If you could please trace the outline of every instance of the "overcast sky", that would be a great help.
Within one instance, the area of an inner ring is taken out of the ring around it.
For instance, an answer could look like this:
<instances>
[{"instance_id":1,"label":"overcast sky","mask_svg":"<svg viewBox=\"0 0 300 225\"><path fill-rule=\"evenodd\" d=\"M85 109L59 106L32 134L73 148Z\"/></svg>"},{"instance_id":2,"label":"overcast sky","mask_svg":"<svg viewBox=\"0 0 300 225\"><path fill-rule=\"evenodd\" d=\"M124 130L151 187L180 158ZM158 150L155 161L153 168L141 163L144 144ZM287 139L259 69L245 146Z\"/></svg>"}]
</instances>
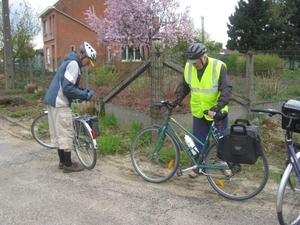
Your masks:
<instances>
[{"instance_id":1,"label":"overcast sky","mask_svg":"<svg viewBox=\"0 0 300 225\"><path fill-rule=\"evenodd\" d=\"M201 17L204 17L204 27L205 31L209 34L211 39L215 41L223 43L224 49L228 38L227 33L227 28L226 24L228 21L228 17L235 12L235 6L237 6L238 0L179 0L182 8L184 8L189 5L191 6L191 12L190 16L194 19L194 21L196 28L201 28ZM35 11L35 12L39 14L44 11L47 7L55 4L59 0L26 0L31 6ZM36 40L37 45L36 48L42 48L42 35L40 35ZM16 6L24 0L9 0L9 4Z\"/></svg>"}]
</instances>

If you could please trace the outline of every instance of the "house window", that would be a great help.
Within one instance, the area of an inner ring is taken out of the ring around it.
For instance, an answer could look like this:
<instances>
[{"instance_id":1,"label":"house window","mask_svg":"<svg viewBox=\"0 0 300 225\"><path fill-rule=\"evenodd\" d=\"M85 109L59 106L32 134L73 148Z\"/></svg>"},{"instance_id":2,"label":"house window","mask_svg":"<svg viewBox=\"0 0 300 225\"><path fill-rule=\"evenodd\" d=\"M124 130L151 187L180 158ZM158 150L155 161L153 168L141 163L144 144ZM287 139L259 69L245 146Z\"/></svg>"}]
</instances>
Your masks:
<instances>
[{"instance_id":1,"label":"house window","mask_svg":"<svg viewBox=\"0 0 300 225\"><path fill-rule=\"evenodd\" d=\"M49 64L50 64L50 49L48 48L46 48L46 63Z\"/></svg>"},{"instance_id":2,"label":"house window","mask_svg":"<svg viewBox=\"0 0 300 225\"><path fill-rule=\"evenodd\" d=\"M43 23L43 28L44 34L45 36L48 32L47 21L46 19Z\"/></svg>"},{"instance_id":3,"label":"house window","mask_svg":"<svg viewBox=\"0 0 300 225\"><path fill-rule=\"evenodd\" d=\"M124 46L123 48L122 57L122 61L141 61L141 53L142 49L140 48L136 48L132 46L131 47L129 46Z\"/></svg>"},{"instance_id":4,"label":"house window","mask_svg":"<svg viewBox=\"0 0 300 225\"><path fill-rule=\"evenodd\" d=\"M75 45L71 45L70 48L71 51L75 51Z\"/></svg>"}]
</instances>

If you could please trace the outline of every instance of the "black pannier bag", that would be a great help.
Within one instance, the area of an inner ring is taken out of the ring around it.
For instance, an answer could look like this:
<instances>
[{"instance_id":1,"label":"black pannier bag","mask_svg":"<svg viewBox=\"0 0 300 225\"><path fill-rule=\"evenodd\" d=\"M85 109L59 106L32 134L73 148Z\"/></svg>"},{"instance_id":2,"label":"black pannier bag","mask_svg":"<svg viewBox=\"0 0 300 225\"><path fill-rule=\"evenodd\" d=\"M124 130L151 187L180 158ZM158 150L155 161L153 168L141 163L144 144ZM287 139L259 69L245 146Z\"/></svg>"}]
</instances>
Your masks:
<instances>
[{"instance_id":1,"label":"black pannier bag","mask_svg":"<svg viewBox=\"0 0 300 225\"><path fill-rule=\"evenodd\" d=\"M291 99L284 103L282 107L282 111L283 113L288 115L295 114L300 114L300 101ZM298 133L300 133L300 120L294 120L291 125L291 127L290 131ZM289 119L282 116L281 125L282 125L282 129L286 129L287 124L288 126Z\"/></svg>"},{"instance_id":2,"label":"black pannier bag","mask_svg":"<svg viewBox=\"0 0 300 225\"><path fill-rule=\"evenodd\" d=\"M234 124L224 130L223 136L220 137L218 146L217 151L217 155L220 159L224 161L236 163L253 164L256 162L258 156L263 156L261 140L258 134L258 131L256 127L250 125L249 121L245 119L237 119Z\"/></svg>"},{"instance_id":3,"label":"black pannier bag","mask_svg":"<svg viewBox=\"0 0 300 225\"><path fill-rule=\"evenodd\" d=\"M98 118L99 117L88 114L86 114L80 117L80 118L84 120L89 125L91 129L92 130L96 132L97 137L100 136L100 132L98 122ZM81 123L78 120L76 125L78 130L79 129L81 128L79 127ZM89 135L87 134L85 133L85 135ZM76 131L79 132L79 130Z\"/></svg>"},{"instance_id":4,"label":"black pannier bag","mask_svg":"<svg viewBox=\"0 0 300 225\"><path fill-rule=\"evenodd\" d=\"M93 131L95 131L97 135L97 137L100 136L100 132L98 122L98 117L96 116L91 116L87 122Z\"/></svg>"}]
</instances>

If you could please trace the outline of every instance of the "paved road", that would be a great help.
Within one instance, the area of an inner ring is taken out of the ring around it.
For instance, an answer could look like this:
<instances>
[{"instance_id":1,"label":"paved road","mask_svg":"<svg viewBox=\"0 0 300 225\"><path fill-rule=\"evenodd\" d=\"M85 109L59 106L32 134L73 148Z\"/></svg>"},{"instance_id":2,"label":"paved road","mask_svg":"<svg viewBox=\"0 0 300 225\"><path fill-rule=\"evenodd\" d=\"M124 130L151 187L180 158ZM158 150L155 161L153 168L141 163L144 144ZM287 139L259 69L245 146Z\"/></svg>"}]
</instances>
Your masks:
<instances>
[{"instance_id":1,"label":"paved road","mask_svg":"<svg viewBox=\"0 0 300 225\"><path fill-rule=\"evenodd\" d=\"M130 167L122 166L123 162L130 162L129 156L122 158L112 157L99 157L97 165L93 170L76 173L65 174L57 168L57 156L55 150L48 150L41 147L32 140L21 140L6 132L7 128L3 127L0 119L0 225L21 224L28 224L32 225L39 224L72 224L76 225L97 224L171 224L198 224L202 225L211 224L243 224L270 225L277 224L274 199L275 191L267 187L262 194L252 199L240 202L227 200L213 191L204 177L191 181L187 177L174 178L170 181L162 184L153 184L143 181Z\"/></svg>"}]
</instances>

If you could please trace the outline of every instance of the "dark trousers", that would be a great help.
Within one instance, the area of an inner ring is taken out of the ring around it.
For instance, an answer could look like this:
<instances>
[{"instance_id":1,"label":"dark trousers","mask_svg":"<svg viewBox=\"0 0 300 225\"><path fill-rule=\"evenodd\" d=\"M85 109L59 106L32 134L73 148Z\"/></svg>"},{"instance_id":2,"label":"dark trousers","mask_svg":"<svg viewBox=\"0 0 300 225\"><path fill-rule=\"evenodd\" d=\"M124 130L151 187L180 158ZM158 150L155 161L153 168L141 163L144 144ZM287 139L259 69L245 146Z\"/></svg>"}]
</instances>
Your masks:
<instances>
[{"instance_id":1,"label":"dark trousers","mask_svg":"<svg viewBox=\"0 0 300 225\"><path fill-rule=\"evenodd\" d=\"M202 143L204 143L208 133L211 126L212 122L207 120L203 117L201 118L193 117L193 135L199 139ZM219 131L223 131L227 128L228 124L228 117L225 118L225 119L216 123L215 122L215 126ZM199 151L201 152L202 150L202 146L195 141L195 144ZM207 152L209 145L208 145L204 152L205 153Z\"/></svg>"}]
</instances>

